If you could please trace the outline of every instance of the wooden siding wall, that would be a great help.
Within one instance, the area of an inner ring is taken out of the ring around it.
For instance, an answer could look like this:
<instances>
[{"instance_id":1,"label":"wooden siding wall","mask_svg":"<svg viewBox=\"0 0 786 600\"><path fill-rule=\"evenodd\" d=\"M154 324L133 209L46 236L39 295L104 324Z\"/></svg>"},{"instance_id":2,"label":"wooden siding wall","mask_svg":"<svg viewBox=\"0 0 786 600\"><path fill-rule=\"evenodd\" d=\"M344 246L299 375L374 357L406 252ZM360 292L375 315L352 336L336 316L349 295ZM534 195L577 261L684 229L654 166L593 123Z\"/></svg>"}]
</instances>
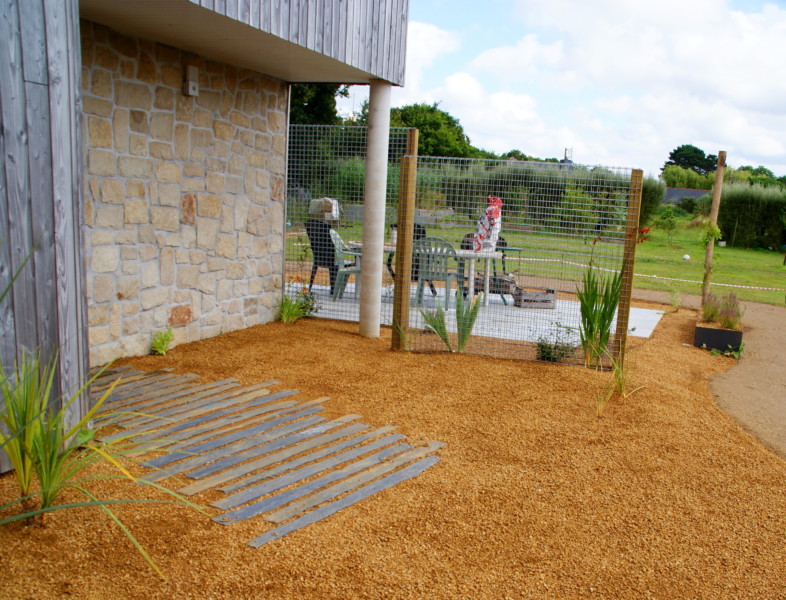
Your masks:
<instances>
[{"instance_id":1,"label":"wooden siding wall","mask_svg":"<svg viewBox=\"0 0 786 600\"><path fill-rule=\"evenodd\" d=\"M314 51L336 59L398 85L403 85L404 81L409 0L189 0L193 3Z\"/></svg>"},{"instance_id":2,"label":"wooden siding wall","mask_svg":"<svg viewBox=\"0 0 786 600\"><path fill-rule=\"evenodd\" d=\"M87 366L86 303L84 278L80 196L82 176L81 134L81 111L79 107L80 47L79 41L78 0L0 0L0 39L5 41L0 57L0 157L0 290L5 289L34 246L35 251L0 308L0 357L8 370L24 350L40 349L45 360L57 355L60 364L54 394L74 392L83 381ZM79 418L86 405L74 406L70 419Z\"/></svg>"}]
</instances>

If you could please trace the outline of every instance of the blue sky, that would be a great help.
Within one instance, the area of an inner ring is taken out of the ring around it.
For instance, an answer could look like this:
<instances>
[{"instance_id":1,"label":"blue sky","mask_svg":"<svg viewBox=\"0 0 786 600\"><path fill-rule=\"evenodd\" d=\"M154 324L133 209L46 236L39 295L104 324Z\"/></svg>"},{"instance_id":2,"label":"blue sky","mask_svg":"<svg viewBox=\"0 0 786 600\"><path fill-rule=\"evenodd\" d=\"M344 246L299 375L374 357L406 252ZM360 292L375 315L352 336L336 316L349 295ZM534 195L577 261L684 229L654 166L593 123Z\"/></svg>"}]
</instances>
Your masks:
<instances>
[{"instance_id":1,"label":"blue sky","mask_svg":"<svg viewBox=\"0 0 786 600\"><path fill-rule=\"evenodd\" d=\"M500 152L514 148L538 157L562 157L565 148L571 148L575 163L639 168L656 175L671 150L682 144L693 144L712 154L726 149L730 166L764 165L779 175L786 175L786 1L771 2L732 0L627 0L483 0L410 0L406 86L393 90L392 105L440 102L440 107L459 119L474 146ZM368 89L355 86L352 97L338 106L344 113L359 108Z\"/></svg>"}]
</instances>

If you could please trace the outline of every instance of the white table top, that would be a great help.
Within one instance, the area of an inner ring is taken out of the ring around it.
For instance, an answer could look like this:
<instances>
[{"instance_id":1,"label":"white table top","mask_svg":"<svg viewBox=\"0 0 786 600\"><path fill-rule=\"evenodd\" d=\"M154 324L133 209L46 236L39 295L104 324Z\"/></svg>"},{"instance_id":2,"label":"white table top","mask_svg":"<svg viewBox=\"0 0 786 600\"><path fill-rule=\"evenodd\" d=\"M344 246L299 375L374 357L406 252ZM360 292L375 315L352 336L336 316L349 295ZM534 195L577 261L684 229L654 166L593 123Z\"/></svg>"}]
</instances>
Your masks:
<instances>
[{"instance_id":1,"label":"white table top","mask_svg":"<svg viewBox=\"0 0 786 600\"><path fill-rule=\"evenodd\" d=\"M495 259L502 258L502 252L498 251L485 250L477 251L471 250L457 249L455 250L457 258L468 259Z\"/></svg>"}]
</instances>

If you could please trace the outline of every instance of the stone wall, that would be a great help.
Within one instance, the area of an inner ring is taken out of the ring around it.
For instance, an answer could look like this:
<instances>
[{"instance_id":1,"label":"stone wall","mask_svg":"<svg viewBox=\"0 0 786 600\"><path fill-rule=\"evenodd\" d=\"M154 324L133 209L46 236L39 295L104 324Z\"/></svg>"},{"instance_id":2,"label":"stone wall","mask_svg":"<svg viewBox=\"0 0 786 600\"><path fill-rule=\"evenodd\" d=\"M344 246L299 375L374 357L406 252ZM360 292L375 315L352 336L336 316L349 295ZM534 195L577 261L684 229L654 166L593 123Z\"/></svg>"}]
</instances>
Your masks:
<instances>
[{"instance_id":1,"label":"stone wall","mask_svg":"<svg viewBox=\"0 0 786 600\"><path fill-rule=\"evenodd\" d=\"M148 354L153 334L172 326L176 343L197 340L271 320L282 279L287 85L259 74L209 60L159 43L127 37L100 25L82 21L82 69L85 176L85 235L91 365L103 364L115 356ZM198 66L200 90L197 98L182 95L184 66Z\"/></svg>"}]
</instances>

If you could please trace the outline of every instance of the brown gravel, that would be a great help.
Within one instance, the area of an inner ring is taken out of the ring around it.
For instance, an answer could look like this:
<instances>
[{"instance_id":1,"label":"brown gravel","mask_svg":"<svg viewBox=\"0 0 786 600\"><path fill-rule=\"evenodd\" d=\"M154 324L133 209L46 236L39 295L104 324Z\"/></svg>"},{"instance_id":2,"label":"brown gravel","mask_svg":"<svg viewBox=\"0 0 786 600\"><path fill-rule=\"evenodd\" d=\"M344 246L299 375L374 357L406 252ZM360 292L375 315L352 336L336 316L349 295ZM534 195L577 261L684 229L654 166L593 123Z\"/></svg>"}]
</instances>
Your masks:
<instances>
[{"instance_id":1,"label":"brown gravel","mask_svg":"<svg viewBox=\"0 0 786 600\"><path fill-rule=\"evenodd\" d=\"M596 417L595 399L610 375L575 367L442 354L413 354L389 351L389 330L378 341L358 337L355 324L309 319L292 325L270 324L175 348L164 358L145 357L124 362L146 369L168 367L214 379L234 376L246 384L274 378L302 392L305 400L328 394L327 417L359 412L369 425L395 424L414 442L443 440L442 461L422 475L256 551L244 543L267 528L260 520L224 527L193 511L161 505L130 505L118 512L169 577L159 581L118 529L90 508L54 514L46 528L17 526L0 527L0 597L19 599L78 598L320 599L379 598L630 598L783 599L786 595L786 465L717 408L707 380L735 362L690 347L695 311L666 314L650 340L632 340L628 366L636 386L646 386L625 401L611 400L601 419ZM100 493L122 497L152 495L142 487L102 483ZM14 493L11 477L0 478L0 501L7 501ZM209 495L194 497L205 505Z\"/></svg>"}]
</instances>

